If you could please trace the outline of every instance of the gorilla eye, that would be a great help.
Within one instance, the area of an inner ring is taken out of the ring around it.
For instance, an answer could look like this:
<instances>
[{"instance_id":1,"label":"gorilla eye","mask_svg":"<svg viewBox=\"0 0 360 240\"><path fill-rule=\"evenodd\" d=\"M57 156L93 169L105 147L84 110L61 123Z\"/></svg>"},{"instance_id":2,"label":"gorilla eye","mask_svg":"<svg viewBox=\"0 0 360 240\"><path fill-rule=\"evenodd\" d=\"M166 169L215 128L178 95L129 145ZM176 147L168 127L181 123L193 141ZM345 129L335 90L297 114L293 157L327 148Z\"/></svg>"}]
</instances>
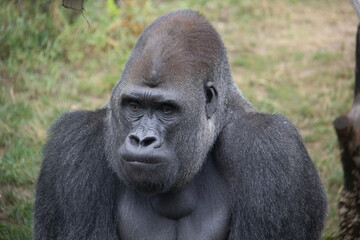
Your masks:
<instances>
[{"instance_id":1,"label":"gorilla eye","mask_svg":"<svg viewBox=\"0 0 360 240\"><path fill-rule=\"evenodd\" d=\"M140 110L140 105L138 103L134 102L130 102L129 105L130 108L135 111Z\"/></svg>"},{"instance_id":2,"label":"gorilla eye","mask_svg":"<svg viewBox=\"0 0 360 240\"><path fill-rule=\"evenodd\" d=\"M162 106L161 109L162 112L165 113L170 113L171 111L170 107L166 106Z\"/></svg>"},{"instance_id":3,"label":"gorilla eye","mask_svg":"<svg viewBox=\"0 0 360 240\"><path fill-rule=\"evenodd\" d=\"M172 113L172 112L174 108L172 106L165 104L166 105L161 105L160 108L161 112L165 114L169 114Z\"/></svg>"}]
</instances>

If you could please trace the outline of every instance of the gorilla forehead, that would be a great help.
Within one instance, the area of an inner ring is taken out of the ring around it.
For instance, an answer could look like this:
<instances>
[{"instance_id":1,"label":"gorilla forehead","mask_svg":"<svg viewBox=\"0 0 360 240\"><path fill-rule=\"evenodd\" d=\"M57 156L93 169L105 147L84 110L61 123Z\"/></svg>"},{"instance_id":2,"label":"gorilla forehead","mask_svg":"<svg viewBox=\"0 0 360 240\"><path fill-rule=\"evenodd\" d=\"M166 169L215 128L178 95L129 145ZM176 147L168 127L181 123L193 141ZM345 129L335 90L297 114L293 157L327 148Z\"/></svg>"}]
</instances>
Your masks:
<instances>
[{"instance_id":1,"label":"gorilla forehead","mask_svg":"<svg viewBox=\"0 0 360 240\"><path fill-rule=\"evenodd\" d=\"M129 76L132 82L136 81L155 86L164 81L175 81L179 79L173 76L182 76L181 80L186 80L187 76L191 78L201 75L214 68L219 62L224 50L220 37L213 27L199 13L189 10L182 10L169 13L159 18L146 29L135 46L134 51L130 59L132 64Z\"/></svg>"}]
</instances>

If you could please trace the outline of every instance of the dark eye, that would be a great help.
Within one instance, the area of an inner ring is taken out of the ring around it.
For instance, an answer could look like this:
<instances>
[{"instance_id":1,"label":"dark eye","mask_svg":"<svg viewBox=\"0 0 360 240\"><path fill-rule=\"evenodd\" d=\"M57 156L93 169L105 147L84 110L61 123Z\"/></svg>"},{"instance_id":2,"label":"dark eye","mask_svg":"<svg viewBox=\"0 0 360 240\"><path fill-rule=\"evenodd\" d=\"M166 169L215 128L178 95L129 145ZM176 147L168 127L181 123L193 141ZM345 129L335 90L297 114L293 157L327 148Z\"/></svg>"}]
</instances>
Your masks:
<instances>
[{"instance_id":1,"label":"dark eye","mask_svg":"<svg viewBox=\"0 0 360 240\"><path fill-rule=\"evenodd\" d=\"M164 106L161 106L161 112L167 114L171 113L172 111L171 107L166 105L162 105Z\"/></svg>"},{"instance_id":2,"label":"dark eye","mask_svg":"<svg viewBox=\"0 0 360 240\"><path fill-rule=\"evenodd\" d=\"M135 102L130 102L129 105L130 109L134 111L140 110L140 104L139 104Z\"/></svg>"}]
</instances>

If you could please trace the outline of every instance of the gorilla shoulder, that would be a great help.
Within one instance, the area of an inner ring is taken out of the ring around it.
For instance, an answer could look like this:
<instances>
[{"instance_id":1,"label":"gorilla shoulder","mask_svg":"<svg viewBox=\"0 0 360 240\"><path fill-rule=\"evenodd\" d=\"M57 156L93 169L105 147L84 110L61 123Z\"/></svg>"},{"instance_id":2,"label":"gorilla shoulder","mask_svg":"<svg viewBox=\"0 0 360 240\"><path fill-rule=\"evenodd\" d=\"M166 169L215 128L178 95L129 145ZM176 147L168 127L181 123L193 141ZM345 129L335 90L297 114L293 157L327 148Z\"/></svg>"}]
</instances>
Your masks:
<instances>
[{"instance_id":1,"label":"gorilla shoulder","mask_svg":"<svg viewBox=\"0 0 360 240\"><path fill-rule=\"evenodd\" d=\"M254 233L258 234L258 239L265 239L264 236L272 236L271 239L319 239L326 214L326 196L314 165L304 146L296 129L289 119L283 116L275 114L267 114L255 112L250 112L243 114L236 114L219 135L215 148L215 152L221 171L225 173L232 188L232 195L236 203L235 212L233 212L233 225L235 230L230 233L234 236L241 236L245 239L254 239ZM309 219L320 220L315 224ZM302 229L302 231L292 231L288 229ZM312 207L307 206L311 201ZM242 219L247 219L246 223Z\"/></svg>"},{"instance_id":2,"label":"gorilla shoulder","mask_svg":"<svg viewBox=\"0 0 360 240\"><path fill-rule=\"evenodd\" d=\"M51 179L51 181L56 181L62 184L73 181L74 176L79 176L84 173L94 171L99 166L103 165L102 161L105 161L104 126L104 119L107 109L101 109L96 111L77 111L64 114L53 124L49 130L49 137L43 151L44 159L38 182L38 186L42 183L41 179ZM74 182L74 185L84 184L84 181ZM64 191L70 191L65 188ZM79 171L83 172L79 175Z\"/></svg>"},{"instance_id":3,"label":"gorilla shoulder","mask_svg":"<svg viewBox=\"0 0 360 240\"><path fill-rule=\"evenodd\" d=\"M86 131L86 127L94 128L97 124L100 128L100 124L102 126L104 119L106 116L107 108L102 108L104 109L99 109L95 111L86 111L84 110L71 112L63 114L50 128L50 136L57 133L61 132L65 133L70 133L77 130Z\"/></svg>"},{"instance_id":4,"label":"gorilla shoulder","mask_svg":"<svg viewBox=\"0 0 360 240\"><path fill-rule=\"evenodd\" d=\"M108 109L102 109L95 111L78 111L65 114L49 129L49 138L44 149L44 159L37 183L34 216L34 239L95 239L90 236L97 236L97 239L117 239L116 227L113 222L112 212L115 212L113 198L121 188L119 182L105 163L104 136L104 118ZM100 234L99 229L108 229ZM102 221L96 221L97 217Z\"/></svg>"},{"instance_id":5,"label":"gorilla shoulder","mask_svg":"<svg viewBox=\"0 0 360 240\"><path fill-rule=\"evenodd\" d=\"M75 151L79 153L86 150L88 146L97 146L99 152L103 152L103 149L99 149L100 147L104 148L104 139L103 135L104 131L104 120L107 111L105 108L94 111L77 111L64 114L53 124L49 130L49 139L44 149L44 153L45 157L50 155L60 159L63 161L69 157L66 156L71 156L72 151ZM53 159L53 157L49 157L48 159ZM93 145L96 141L97 145Z\"/></svg>"}]
</instances>

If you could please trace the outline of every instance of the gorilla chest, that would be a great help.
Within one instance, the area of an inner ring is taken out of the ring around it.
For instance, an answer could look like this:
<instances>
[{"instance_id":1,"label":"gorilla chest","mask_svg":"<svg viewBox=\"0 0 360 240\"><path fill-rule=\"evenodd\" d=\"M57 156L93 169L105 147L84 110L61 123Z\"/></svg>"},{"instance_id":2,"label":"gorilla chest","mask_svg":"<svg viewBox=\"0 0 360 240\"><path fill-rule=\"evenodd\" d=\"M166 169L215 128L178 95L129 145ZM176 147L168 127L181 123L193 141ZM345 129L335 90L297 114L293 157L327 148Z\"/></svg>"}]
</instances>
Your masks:
<instances>
[{"instance_id":1,"label":"gorilla chest","mask_svg":"<svg viewBox=\"0 0 360 240\"><path fill-rule=\"evenodd\" d=\"M117 217L117 226L120 239L147 240L185 240L192 239L221 240L226 239L229 231L230 219L230 214L225 203L217 202L208 202L203 199L198 199L197 207L188 215L178 219L173 219L162 216L155 210L150 200L145 198L141 198L135 197L136 193L127 192L119 203Z\"/></svg>"},{"instance_id":2,"label":"gorilla chest","mask_svg":"<svg viewBox=\"0 0 360 240\"><path fill-rule=\"evenodd\" d=\"M126 190L118 202L117 215L117 227L119 239L134 240L186 240L190 239L205 240L222 240L227 239L229 231L230 221L230 212L223 198L224 194L213 189L210 191L201 192L195 199L190 195L190 199L186 196L173 204L167 204L172 201L157 201L152 198L145 197L131 190Z\"/></svg>"}]
</instances>

